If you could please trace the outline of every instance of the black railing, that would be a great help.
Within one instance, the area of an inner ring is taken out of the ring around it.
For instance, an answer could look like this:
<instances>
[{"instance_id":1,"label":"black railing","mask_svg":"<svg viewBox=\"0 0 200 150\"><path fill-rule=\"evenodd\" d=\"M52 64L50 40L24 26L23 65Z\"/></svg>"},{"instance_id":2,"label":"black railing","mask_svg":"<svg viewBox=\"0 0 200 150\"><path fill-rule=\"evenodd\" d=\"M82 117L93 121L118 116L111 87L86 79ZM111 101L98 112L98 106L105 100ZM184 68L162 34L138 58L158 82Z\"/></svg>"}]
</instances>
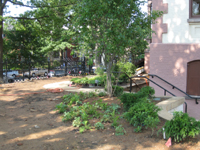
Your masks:
<instances>
[{"instance_id":1,"label":"black railing","mask_svg":"<svg viewBox=\"0 0 200 150\"><path fill-rule=\"evenodd\" d=\"M195 99L196 103L197 104L198 104L197 99L199 98L193 97L191 96L182 90L170 83L162 78L158 76L153 74L149 74L149 77L150 75L153 79L154 76L158 78L168 84L172 86L172 89L176 89L187 96L192 99Z\"/></svg>"},{"instance_id":2,"label":"black railing","mask_svg":"<svg viewBox=\"0 0 200 150\"><path fill-rule=\"evenodd\" d=\"M176 96L176 95L172 93L163 87L152 80L145 76L132 76L134 77L129 77L130 81L130 94L132 90L132 78L145 78L159 87L164 90L164 95L166 95L166 91L167 92L173 96L177 97ZM185 102L184 101L185 105L185 113L187 113L187 103ZM171 84L163 79L161 78L159 79L161 79L165 82L171 85L173 84ZM176 88L177 88L177 87L173 85L173 87ZM152 76L150 73L149 76ZM153 75L156 76L158 75Z\"/></svg>"}]
</instances>

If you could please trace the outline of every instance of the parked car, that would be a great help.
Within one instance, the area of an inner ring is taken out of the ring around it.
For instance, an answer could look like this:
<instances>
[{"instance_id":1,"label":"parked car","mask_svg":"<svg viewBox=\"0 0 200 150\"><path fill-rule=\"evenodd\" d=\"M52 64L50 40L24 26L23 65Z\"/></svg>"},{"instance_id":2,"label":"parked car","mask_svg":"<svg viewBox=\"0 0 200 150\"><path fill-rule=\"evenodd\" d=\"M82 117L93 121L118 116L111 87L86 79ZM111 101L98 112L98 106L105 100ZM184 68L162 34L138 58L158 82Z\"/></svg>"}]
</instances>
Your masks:
<instances>
[{"instance_id":1,"label":"parked car","mask_svg":"<svg viewBox=\"0 0 200 150\"><path fill-rule=\"evenodd\" d=\"M55 75L55 71L54 70L50 70L48 74L49 77L54 77Z\"/></svg>"},{"instance_id":2,"label":"parked car","mask_svg":"<svg viewBox=\"0 0 200 150\"><path fill-rule=\"evenodd\" d=\"M34 76L32 77L39 76L47 76L48 74L48 70L47 69L39 68L35 68L30 71L30 76ZM25 76L29 76L29 72L25 72L24 74Z\"/></svg>"},{"instance_id":3,"label":"parked car","mask_svg":"<svg viewBox=\"0 0 200 150\"><path fill-rule=\"evenodd\" d=\"M55 76L65 76L65 71L63 70L55 70Z\"/></svg>"},{"instance_id":4,"label":"parked car","mask_svg":"<svg viewBox=\"0 0 200 150\"><path fill-rule=\"evenodd\" d=\"M13 76L7 76L7 79L6 79L6 75L3 75L3 80L5 84L6 82L8 82L8 83L13 83L15 81ZM6 81L7 80L7 81Z\"/></svg>"},{"instance_id":5,"label":"parked car","mask_svg":"<svg viewBox=\"0 0 200 150\"><path fill-rule=\"evenodd\" d=\"M14 70L7 70L7 76L8 78L8 76L12 76L14 78L19 75L19 72ZM3 75L5 75L6 77L6 71L4 69L3 71Z\"/></svg>"}]
</instances>

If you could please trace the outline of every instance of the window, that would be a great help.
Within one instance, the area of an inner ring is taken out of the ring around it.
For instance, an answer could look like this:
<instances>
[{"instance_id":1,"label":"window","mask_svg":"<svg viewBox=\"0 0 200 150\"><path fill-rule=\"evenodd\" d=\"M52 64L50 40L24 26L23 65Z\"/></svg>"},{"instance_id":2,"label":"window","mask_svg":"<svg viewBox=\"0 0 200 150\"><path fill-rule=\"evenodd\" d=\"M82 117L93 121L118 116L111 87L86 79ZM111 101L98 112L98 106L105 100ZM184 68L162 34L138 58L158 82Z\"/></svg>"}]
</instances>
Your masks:
<instances>
[{"instance_id":1,"label":"window","mask_svg":"<svg viewBox=\"0 0 200 150\"><path fill-rule=\"evenodd\" d=\"M200 18L200 0L190 0L190 16L188 17L193 18Z\"/></svg>"}]
</instances>

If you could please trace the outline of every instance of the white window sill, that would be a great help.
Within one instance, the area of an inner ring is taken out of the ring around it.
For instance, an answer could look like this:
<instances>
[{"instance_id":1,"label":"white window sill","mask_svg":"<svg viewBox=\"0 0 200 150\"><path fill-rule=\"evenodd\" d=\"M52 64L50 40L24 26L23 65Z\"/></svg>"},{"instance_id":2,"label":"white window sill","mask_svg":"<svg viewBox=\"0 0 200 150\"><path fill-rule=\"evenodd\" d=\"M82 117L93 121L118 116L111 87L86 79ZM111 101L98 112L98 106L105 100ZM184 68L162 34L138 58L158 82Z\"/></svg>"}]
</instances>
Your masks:
<instances>
[{"instance_id":1,"label":"white window sill","mask_svg":"<svg viewBox=\"0 0 200 150\"><path fill-rule=\"evenodd\" d=\"M190 18L192 19L187 19L187 22L190 23L200 23L200 18Z\"/></svg>"}]
</instances>

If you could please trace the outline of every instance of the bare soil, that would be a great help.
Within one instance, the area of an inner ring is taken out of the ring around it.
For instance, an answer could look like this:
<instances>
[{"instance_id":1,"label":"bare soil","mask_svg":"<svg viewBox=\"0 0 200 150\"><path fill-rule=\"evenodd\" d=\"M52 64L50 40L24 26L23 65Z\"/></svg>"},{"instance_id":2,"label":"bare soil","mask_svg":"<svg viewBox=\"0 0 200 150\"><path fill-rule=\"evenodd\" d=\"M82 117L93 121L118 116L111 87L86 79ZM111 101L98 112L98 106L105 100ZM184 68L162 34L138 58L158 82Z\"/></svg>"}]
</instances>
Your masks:
<instances>
[{"instance_id":1,"label":"bare soil","mask_svg":"<svg viewBox=\"0 0 200 150\"><path fill-rule=\"evenodd\" d=\"M186 140L180 143L172 143L172 145L169 149L165 146L166 140L163 140L162 135L154 135L152 138L150 129L145 130L141 133L135 133L132 126L122 118L120 121L127 133L121 136L114 136L114 128L112 128L110 123L104 123L106 129L101 131L93 129L82 134L78 133L78 128L73 127L71 122L62 122L62 114L58 114L55 110L55 105L62 101L61 97L69 92L64 91L63 93L50 93L43 89L43 85L51 83L70 80L70 77L62 77L58 78L54 78L39 80L35 80L31 82L17 83L4 85L0 85L0 150L74 150L78 149L83 150L88 150L92 149L99 150L137 150L142 149L159 150L166 149L181 150L190 149L188 150L200 149L200 136ZM110 103L115 103L120 104L120 101L116 98L102 97L103 101ZM157 129L161 129L166 120L160 119L161 121ZM93 98L85 100L90 102L99 98ZM96 119L90 121L91 124L99 121ZM6 96L6 94L10 94L12 96ZM119 112L123 112L122 108ZM26 95L23 93L30 93ZM18 95L23 94L25 95Z\"/></svg>"}]
</instances>

